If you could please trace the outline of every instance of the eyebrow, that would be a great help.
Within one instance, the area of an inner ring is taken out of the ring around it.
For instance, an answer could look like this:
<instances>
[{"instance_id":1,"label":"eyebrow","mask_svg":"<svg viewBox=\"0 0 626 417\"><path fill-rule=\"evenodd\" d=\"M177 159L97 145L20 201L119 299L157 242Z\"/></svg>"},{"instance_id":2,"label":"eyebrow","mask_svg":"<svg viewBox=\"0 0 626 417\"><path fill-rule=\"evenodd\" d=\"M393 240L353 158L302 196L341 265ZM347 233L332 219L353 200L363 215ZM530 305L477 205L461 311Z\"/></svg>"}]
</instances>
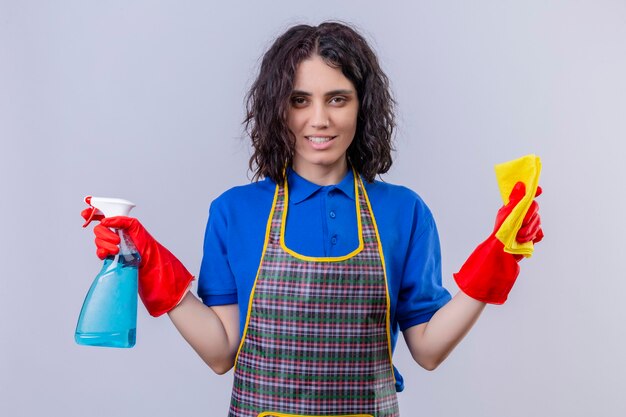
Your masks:
<instances>
[{"instance_id":1,"label":"eyebrow","mask_svg":"<svg viewBox=\"0 0 626 417\"><path fill-rule=\"evenodd\" d=\"M354 90L343 89L339 89L337 90L333 90L326 93L325 92L325 96L336 95L340 94L347 95L354 94ZM291 95L312 96L312 93L300 90L294 90Z\"/></svg>"}]
</instances>

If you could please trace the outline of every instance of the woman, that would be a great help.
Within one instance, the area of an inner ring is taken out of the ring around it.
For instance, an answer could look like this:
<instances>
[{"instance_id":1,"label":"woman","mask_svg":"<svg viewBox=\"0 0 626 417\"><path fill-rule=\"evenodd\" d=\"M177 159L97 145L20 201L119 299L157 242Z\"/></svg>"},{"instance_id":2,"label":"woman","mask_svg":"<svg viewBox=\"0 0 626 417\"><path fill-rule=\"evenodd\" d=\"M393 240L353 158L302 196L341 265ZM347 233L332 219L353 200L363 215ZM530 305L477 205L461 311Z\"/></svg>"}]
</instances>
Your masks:
<instances>
[{"instance_id":1,"label":"woman","mask_svg":"<svg viewBox=\"0 0 626 417\"><path fill-rule=\"evenodd\" d=\"M474 251L455 277L461 289L453 299L442 286L438 235L430 210L415 193L403 187L375 181L375 176L387 172L391 165L391 142L394 124L393 105L388 82L367 42L353 29L341 23L326 22L316 27L301 25L292 27L279 37L264 56L259 75L249 93L247 123L254 150L250 165L259 181L227 191L211 204L198 290L201 301L187 290L193 277L171 253L150 236L137 219L125 217L104 218L94 230L100 259L118 252L119 237L108 228L126 228L140 252L139 293L149 312L156 317L167 312L180 333L215 372L223 374L235 366L230 416L399 416L395 391L402 391L402 378L390 361L400 329L415 361L429 371L437 367L470 329L487 303L503 303L519 272L518 258L507 253L493 234ZM518 241L539 241L543 237L537 205L534 201L517 236ZM495 231L525 194L524 184L519 183L511 194L510 203L499 209Z\"/></svg>"}]
</instances>

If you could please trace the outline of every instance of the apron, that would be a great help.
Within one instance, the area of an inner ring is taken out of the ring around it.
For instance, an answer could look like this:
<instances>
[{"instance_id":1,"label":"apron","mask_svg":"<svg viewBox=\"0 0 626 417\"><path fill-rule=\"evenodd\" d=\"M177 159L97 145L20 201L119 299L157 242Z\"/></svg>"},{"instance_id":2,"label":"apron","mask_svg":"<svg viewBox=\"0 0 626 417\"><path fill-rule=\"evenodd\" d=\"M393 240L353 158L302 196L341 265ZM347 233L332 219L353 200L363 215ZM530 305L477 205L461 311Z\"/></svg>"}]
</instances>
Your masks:
<instances>
[{"instance_id":1,"label":"apron","mask_svg":"<svg viewBox=\"0 0 626 417\"><path fill-rule=\"evenodd\" d=\"M268 223L263 252L249 304L245 328L235 362L234 381L229 417L309 417L330 416L353 417L399 417L391 355L388 288L380 240L371 208L361 179L355 171L355 201L359 234L359 247L350 254L339 257L316 258L298 254L287 247L284 240L288 200L288 185L286 179L282 187L277 185Z\"/></svg>"}]
</instances>

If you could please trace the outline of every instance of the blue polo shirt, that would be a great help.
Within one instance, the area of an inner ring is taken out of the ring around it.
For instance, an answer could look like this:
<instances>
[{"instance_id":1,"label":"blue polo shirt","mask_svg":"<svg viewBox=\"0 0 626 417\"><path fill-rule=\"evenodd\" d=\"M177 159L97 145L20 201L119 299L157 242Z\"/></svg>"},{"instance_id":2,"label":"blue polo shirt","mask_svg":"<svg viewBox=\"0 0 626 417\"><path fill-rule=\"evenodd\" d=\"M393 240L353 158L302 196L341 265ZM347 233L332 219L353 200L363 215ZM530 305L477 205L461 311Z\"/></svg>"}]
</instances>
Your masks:
<instances>
[{"instance_id":1,"label":"blue polo shirt","mask_svg":"<svg viewBox=\"0 0 626 417\"><path fill-rule=\"evenodd\" d=\"M419 196L408 188L379 181L364 183L378 228L386 267L390 299L391 345L395 348L399 331L428 321L436 311L450 300L450 294L442 285L440 245L436 226L430 210ZM204 252L198 282L198 295L207 306L238 304L240 313L240 333L243 334L250 296L261 258L267 223L275 191L275 183L267 178L261 181L232 188L213 201L210 207L204 242ZM303 255L317 257L336 257L350 253L359 246L355 202L353 173L351 169L338 185L321 186L310 182L288 168L289 202L284 242L291 249ZM398 390L402 390L402 377L397 373Z\"/></svg>"}]
</instances>

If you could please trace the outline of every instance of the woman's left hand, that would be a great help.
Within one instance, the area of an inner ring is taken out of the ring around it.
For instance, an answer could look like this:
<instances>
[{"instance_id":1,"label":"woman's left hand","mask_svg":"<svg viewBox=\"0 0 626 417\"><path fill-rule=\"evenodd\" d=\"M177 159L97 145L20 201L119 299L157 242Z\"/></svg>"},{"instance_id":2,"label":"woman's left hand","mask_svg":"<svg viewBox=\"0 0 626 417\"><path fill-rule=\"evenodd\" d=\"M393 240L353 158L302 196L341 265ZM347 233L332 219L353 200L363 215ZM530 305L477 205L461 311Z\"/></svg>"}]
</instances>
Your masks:
<instances>
[{"instance_id":1,"label":"woman's left hand","mask_svg":"<svg viewBox=\"0 0 626 417\"><path fill-rule=\"evenodd\" d=\"M517 182L510 194L508 203L500 208L496 216L495 226L491 235L475 249L461 268L454 276L459 288L466 294L475 299L486 303L501 304L505 302L512 287L519 273L518 263L524 256L510 254L504 251L504 244L495 235L505 220L511 213L515 207L524 198L526 191L523 183ZM516 236L517 242L531 242L536 243L542 240L544 236L542 231L538 204L534 199ZM538 187L535 197L539 196L542 192L542 187Z\"/></svg>"},{"instance_id":2,"label":"woman's left hand","mask_svg":"<svg viewBox=\"0 0 626 417\"><path fill-rule=\"evenodd\" d=\"M539 205L534 198L527 212L520 228L516 236L516 241L520 243L530 242L537 243L542 240L544 236L541 227L541 221L539 213ZM525 196L526 190L523 182L517 182L509 196L509 203L501 207L497 214L493 233L495 234L516 206ZM542 194L542 188L538 186L535 194L535 198ZM522 255L513 255L516 260L519 261L524 258Z\"/></svg>"},{"instance_id":3,"label":"woman's left hand","mask_svg":"<svg viewBox=\"0 0 626 417\"><path fill-rule=\"evenodd\" d=\"M532 242L535 244L542 240L544 236L541 226L541 221L539 213L539 206L536 200L533 200L529 209L525 216L521 227L516 236L516 240L521 243ZM542 188L538 186L535 194L535 198L542 194ZM520 184L525 185L522 183L517 183Z\"/></svg>"}]
</instances>

